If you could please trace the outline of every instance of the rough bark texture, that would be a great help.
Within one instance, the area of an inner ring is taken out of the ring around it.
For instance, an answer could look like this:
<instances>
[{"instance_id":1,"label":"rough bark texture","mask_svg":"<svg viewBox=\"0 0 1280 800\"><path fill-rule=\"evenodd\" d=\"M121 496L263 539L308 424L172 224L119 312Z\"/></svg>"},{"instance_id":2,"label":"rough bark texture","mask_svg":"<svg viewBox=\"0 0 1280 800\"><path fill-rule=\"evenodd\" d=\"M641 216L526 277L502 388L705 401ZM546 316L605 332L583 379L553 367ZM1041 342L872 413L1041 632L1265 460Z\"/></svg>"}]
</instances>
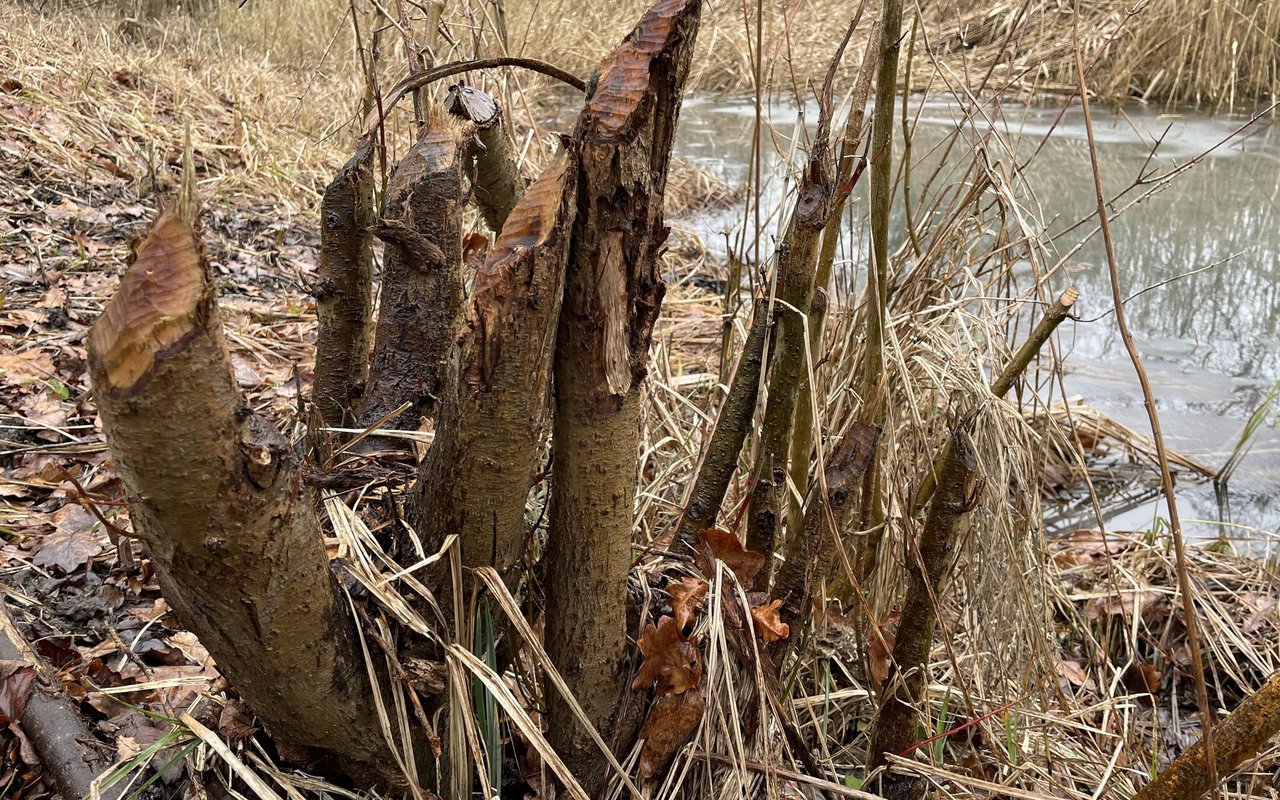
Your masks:
<instances>
[{"instance_id":1,"label":"rough bark texture","mask_svg":"<svg viewBox=\"0 0 1280 800\"><path fill-rule=\"evenodd\" d=\"M764 365L764 345L768 338L769 318L763 303L757 303L752 327L735 370L727 396L716 418L716 425L690 494L690 498L677 529L678 539L693 547L697 533L714 525L729 485L738 466L739 454L750 430L756 407L761 375Z\"/></svg>"},{"instance_id":2,"label":"rough bark texture","mask_svg":"<svg viewBox=\"0 0 1280 800\"><path fill-rule=\"evenodd\" d=\"M1241 703L1232 714L1213 727L1213 739L1216 770L1209 770L1203 740L1198 742L1176 759L1134 796L1134 800L1198 800L1214 788L1213 777L1225 778L1248 759L1258 754L1280 730L1280 672L1276 672L1258 691Z\"/></svg>"},{"instance_id":3,"label":"rough bark texture","mask_svg":"<svg viewBox=\"0 0 1280 800\"><path fill-rule=\"evenodd\" d=\"M822 230L826 222L831 192L824 148L820 140L809 162L805 180L798 195L788 236L778 250L779 299L773 313L779 321L777 354L772 360L768 397L763 426L756 484L749 503L746 547L770 557L770 564L756 577L756 589L763 589L768 585L777 536L788 506L786 482L796 404L808 374L806 354L807 328L804 315L809 309L813 292L815 271Z\"/></svg>"},{"instance_id":4,"label":"rough bark texture","mask_svg":"<svg viewBox=\"0 0 1280 800\"><path fill-rule=\"evenodd\" d=\"M637 720L614 719L614 711L625 684L618 671L626 653L626 579L630 568L641 396L651 336L663 294L657 259L666 234L662 209L671 146L701 10L701 0L660 0L602 65L596 91L588 99L575 135L581 158L578 205L555 361L556 403L550 542L548 556L546 640L550 654L593 723L619 747L633 742ZM553 695L548 702L550 740L590 794L597 794L607 774L603 760L564 703Z\"/></svg>"},{"instance_id":5,"label":"rough bark texture","mask_svg":"<svg viewBox=\"0 0 1280 800\"><path fill-rule=\"evenodd\" d=\"M461 340L436 428L436 438L421 466L415 527L432 553L449 534L459 534L463 566L492 566L509 581L524 552L526 541L525 509L547 423L551 367L563 291L570 231L575 211L577 161L572 151L562 151L512 213L476 279L465 332ZM438 591L450 591L445 565L431 585Z\"/></svg>"},{"instance_id":6,"label":"rough bark texture","mask_svg":"<svg viewBox=\"0 0 1280 800\"><path fill-rule=\"evenodd\" d=\"M170 210L153 224L112 300L91 330L88 347L90 373L106 435L125 486L135 532L146 544L167 601L212 654L223 674L249 703L271 733L297 745L318 748L373 769L390 762L372 714L371 691L350 620L329 567L311 493L302 483L290 445L267 420L251 414L238 390L219 319L212 278L195 234L184 219Z\"/></svg>"},{"instance_id":7,"label":"rough bark texture","mask_svg":"<svg viewBox=\"0 0 1280 800\"><path fill-rule=\"evenodd\" d=\"M976 465L976 456L966 434L958 429L953 435L950 449L922 531L906 554L907 587L890 668L880 708L872 732L868 768L884 765L886 754L901 754L919 739L919 708L927 674L928 659L936 623L935 597L940 602L954 556L962 519L969 510L969 487ZM925 782L918 777L887 774L880 779L880 794L891 800L921 797Z\"/></svg>"},{"instance_id":8,"label":"rough bark texture","mask_svg":"<svg viewBox=\"0 0 1280 800\"><path fill-rule=\"evenodd\" d=\"M890 269L889 230L894 185L892 155L895 98L900 47L903 0L884 0L879 33L880 56L878 62L871 142L870 221L872 232L872 263L867 271L864 365L862 377L863 406L859 413L860 420L871 422L882 422L884 412L877 397L884 377L884 354L885 332L888 326ZM860 558L861 579L865 583L874 572L879 560L879 551L886 527L885 494L880 461L876 457L864 477L859 528L870 531Z\"/></svg>"},{"instance_id":9,"label":"rough bark texture","mask_svg":"<svg viewBox=\"0 0 1280 800\"><path fill-rule=\"evenodd\" d=\"M361 137L355 155L339 171L323 195L320 212L321 248L315 292L318 323L313 392L313 402L322 424L333 427L352 427L356 421L355 412L365 384L372 333L372 238L369 230L374 222L372 160L374 151L370 137Z\"/></svg>"},{"instance_id":10,"label":"rough bark texture","mask_svg":"<svg viewBox=\"0 0 1280 800\"><path fill-rule=\"evenodd\" d=\"M839 559L835 548L843 546L844 534L851 531L856 521L858 487L875 451L881 432L879 428L854 422L830 454L825 467L825 493L815 498L808 507L802 529L788 539L783 562L778 572L771 596L784 602L780 611L781 620L798 630L820 585ZM775 666L781 670L796 636L778 642L772 649Z\"/></svg>"},{"instance_id":11,"label":"rough bark texture","mask_svg":"<svg viewBox=\"0 0 1280 800\"><path fill-rule=\"evenodd\" d=\"M430 117L419 140L398 164L388 182L386 217L374 232L386 242L379 313L365 403L360 420L367 426L388 415L406 401L413 405L391 421L384 427L417 430L420 418L434 416L443 386L450 349L456 340L464 303L461 249L460 208L465 201L464 150L469 126L438 112ZM390 442L372 436L371 447L387 447Z\"/></svg>"},{"instance_id":12,"label":"rough bark texture","mask_svg":"<svg viewBox=\"0 0 1280 800\"><path fill-rule=\"evenodd\" d=\"M463 85L451 86L445 105L449 112L462 119L474 123L476 131L468 149L468 159L472 162L474 199L487 226L494 232L501 232L508 217L525 192L525 183L517 167L503 122L502 108L494 99L482 91Z\"/></svg>"},{"instance_id":13,"label":"rough bark texture","mask_svg":"<svg viewBox=\"0 0 1280 800\"><path fill-rule=\"evenodd\" d=\"M869 32L860 70L851 95L850 108L839 143L835 171L834 192L828 207L828 224L824 229L814 282L816 292L811 309L810 347L815 353L821 346L827 304L821 293L827 290L831 281L846 203L866 164L860 160L865 113L879 59L878 22ZM792 450L792 475L797 476L803 470L807 477L809 465L807 459L817 432L812 423L803 428L798 420ZM811 407L812 386L805 386L798 401L800 409ZM798 458L804 458L803 464L797 464Z\"/></svg>"}]
</instances>

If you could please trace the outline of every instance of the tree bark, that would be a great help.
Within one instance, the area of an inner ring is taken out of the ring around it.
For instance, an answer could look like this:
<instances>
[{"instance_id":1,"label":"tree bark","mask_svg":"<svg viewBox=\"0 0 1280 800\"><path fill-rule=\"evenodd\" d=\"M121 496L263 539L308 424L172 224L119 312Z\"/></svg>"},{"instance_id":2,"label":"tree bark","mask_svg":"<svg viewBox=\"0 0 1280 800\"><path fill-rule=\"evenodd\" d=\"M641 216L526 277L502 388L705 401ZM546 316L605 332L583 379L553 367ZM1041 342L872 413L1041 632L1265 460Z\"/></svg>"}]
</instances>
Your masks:
<instances>
[{"instance_id":1,"label":"tree bark","mask_svg":"<svg viewBox=\"0 0 1280 800\"><path fill-rule=\"evenodd\" d=\"M992 395L1002 399L1023 375L1056 329L1067 318L1080 293L1073 287L1067 287L1054 305L1050 306L1024 342L1014 354L993 382L991 387ZM915 498L915 507L922 508L931 499L936 486L936 478L947 458L950 445L949 441L939 452L930 471L925 476Z\"/></svg>"},{"instance_id":2,"label":"tree bark","mask_svg":"<svg viewBox=\"0 0 1280 800\"><path fill-rule=\"evenodd\" d=\"M761 375L765 360L764 347L770 328L768 314L762 301L756 305L751 329L735 370L728 393L717 415L715 429L689 495L690 499L677 528L677 539L693 547L697 533L714 525L730 483L738 467L739 455L751 427L757 403Z\"/></svg>"},{"instance_id":3,"label":"tree bark","mask_svg":"<svg viewBox=\"0 0 1280 800\"><path fill-rule=\"evenodd\" d=\"M503 122L503 112L497 101L482 91L463 85L451 86L445 105L450 113L475 125L475 132L468 149L468 160L473 163L474 172L473 185L475 201L487 226L496 233L501 232L508 217L525 192L525 183L516 164Z\"/></svg>"},{"instance_id":4,"label":"tree bark","mask_svg":"<svg viewBox=\"0 0 1280 800\"><path fill-rule=\"evenodd\" d=\"M621 748L633 742L637 720L615 718L615 708L625 691L619 672L626 653L626 584L630 566L641 399L651 337L664 291L657 258L667 233L662 208L671 147L701 11L701 0L658 0L623 43L603 62L595 92L588 99L574 137L581 149L578 207L555 358L556 406L550 540L548 554L546 646L591 721ZM600 755L564 703L554 696L547 699L550 740L590 794L597 795L607 777Z\"/></svg>"},{"instance_id":5,"label":"tree bark","mask_svg":"<svg viewBox=\"0 0 1280 800\"><path fill-rule=\"evenodd\" d=\"M104 429L126 489L135 532L147 546L166 599L214 657L220 669L274 736L339 756L365 773L380 775L390 759L372 712L371 691L351 620L342 603L322 545L312 494L301 480L291 446L268 421L249 411L237 387L221 326L212 277L187 213L170 209L152 225L104 313L91 329L88 346L90 374Z\"/></svg>"},{"instance_id":6,"label":"tree bark","mask_svg":"<svg viewBox=\"0 0 1280 800\"><path fill-rule=\"evenodd\" d=\"M464 301L461 248L461 208L467 198L464 180L464 149L469 127L436 110L430 115L420 138L396 167L388 182L386 217L374 232L386 242L379 313L362 419L364 426L375 423L409 401L411 407L388 422L386 427L417 430L421 418L435 415L442 390L448 358L459 331ZM386 437L371 437L366 440L373 449L394 446Z\"/></svg>"},{"instance_id":7,"label":"tree bark","mask_svg":"<svg viewBox=\"0 0 1280 800\"><path fill-rule=\"evenodd\" d=\"M26 640L5 608L0 607L0 660L20 662L35 673L35 682L20 717L22 730L35 749L46 774L63 798L83 798L90 794L93 782L111 763L90 744L96 742L85 726L85 718L67 698L56 672L48 667ZM123 783L102 791L102 800L118 800L124 789Z\"/></svg>"},{"instance_id":8,"label":"tree bark","mask_svg":"<svg viewBox=\"0 0 1280 800\"><path fill-rule=\"evenodd\" d=\"M331 427L351 427L356 423L355 412L365 384L372 333L372 238L369 231L374 222L372 158L374 151L371 137L360 138L355 154L339 171L323 195L320 212L321 247L315 295L318 321L316 355L312 398L321 423ZM318 443L332 438L313 431L313 440Z\"/></svg>"},{"instance_id":9,"label":"tree bark","mask_svg":"<svg viewBox=\"0 0 1280 800\"><path fill-rule=\"evenodd\" d=\"M825 465L825 491L810 503L801 529L787 539L783 560L773 588L772 596L783 601L780 613L781 620L798 632L822 583L838 559L835 548L843 546L843 534L852 529L856 521L858 487L876 449L881 431L877 427L854 422L830 454L830 459ZM796 636L779 641L771 650L776 668L781 670Z\"/></svg>"},{"instance_id":10,"label":"tree bark","mask_svg":"<svg viewBox=\"0 0 1280 800\"><path fill-rule=\"evenodd\" d=\"M576 208L577 159L571 149L562 151L512 213L478 275L465 331L458 349L432 444L421 467L414 527L433 553L449 534L459 534L463 566L492 566L511 584L512 573L524 554L526 541L525 508L547 426L552 361L562 298L570 232ZM438 593L451 593L447 570L444 564L430 583Z\"/></svg>"},{"instance_id":11,"label":"tree bark","mask_svg":"<svg viewBox=\"0 0 1280 800\"><path fill-rule=\"evenodd\" d=\"M1214 777L1225 778L1246 760L1258 754L1280 730L1280 672L1277 672L1256 692L1244 701L1225 719L1214 726L1213 739L1216 770L1209 769L1204 740L1199 741L1177 758L1134 796L1134 800L1198 800L1214 788Z\"/></svg>"},{"instance_id":12,"label":"tree bark","mask_svg":"<svg viewBox=\"0 0 1280 800\"><path fill-rule=\"evenodd\" d=\"M825 144L819 140L809 161L805 179L796 201L789 233L778 251L779 299L774 313L779 320L777 353L772 362L755 487L749 502L746 547L769 556L767 567L756 576L755 589L766 589L771 575L777 536L788 506L787 491L787 474L797 399L808 379L806 315L813 295L815 270L822 231L826 222L831 194Z\"/></svg>"},{"instance_id":13,"label":"tree bark","mask_svg":"<svg viewBox=\"0 0 1280 800\"><path fill-rule=\"evenodd\" d=\"M940 602L949 571L955 560L954 552L963 516L970 510L969 488L976 465L976 455L966 433L957 428L951 439L951 445L922 532L906 554L907 587L883 699L872 731L868 769L884 765L886 754L901 754L919 740L919 705L922 700L936 620L936 602ZM920 797L925 785L917 777L886 774L880 780L881 794L891 800Z\"/></svg>"}]
</instances>

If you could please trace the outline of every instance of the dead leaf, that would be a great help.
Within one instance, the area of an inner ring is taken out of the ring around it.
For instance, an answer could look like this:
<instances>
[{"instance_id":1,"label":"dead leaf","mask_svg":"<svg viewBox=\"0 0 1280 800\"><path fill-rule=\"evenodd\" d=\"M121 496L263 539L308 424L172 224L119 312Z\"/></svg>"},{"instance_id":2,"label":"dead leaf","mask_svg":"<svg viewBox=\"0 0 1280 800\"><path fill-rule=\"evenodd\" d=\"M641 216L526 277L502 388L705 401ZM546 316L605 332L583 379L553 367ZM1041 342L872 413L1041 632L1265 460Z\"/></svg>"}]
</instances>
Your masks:
<instances>
[{"instance_id":1,"label":"dead leaf","mask_svg":"<svg viewBox=\"0 0 1280 800\"><path fill-rule=\"evenodd\" d=\"M1060 676L1073 686L1078 687L1084 686L1088 679L1088 675L1079 662L1072 660L1060 660L1057 664L1057 671Z\"/></svg>"},{"instance_id":2,"label":"dead leaf","mask_svg":"<svg viewBox=\"0 0 1280 800\"><path fill-rule=\"evenodd\" d=\"M1122 677L1122 683L1132 694L1143 694L1154 696L1160 689L1162 674L1161 670L1149 662L1139 660L1131 664L1126 670Z\"/></svg>"},{"instance_id":3,"label":"dead leaf","mask_svg":"<svg viewBox=\"0 0 1280 800\"><path fill-rule=\"evenodd\" d=\"M20 353L0 353L0 386L18 386L35 382L42 383L46 380L55 376L55 368L51 354L42 350L32 348Z\"/></svg>"},{"instance_id":4,"label":"dead leaf","mask_svg":"<svg viewBox=\"0 0 1280 800\"><path fill-rule=\"evenodd\" d=\"M1084 613L1087 620L1094 621L1111 616L1127 616L1133 614L1136 608L1138 616L1143 617L1151 606L1161 598L1160 593L1149 588L1126 588L1118 592L1091 598L1085 605Z\"/></svg>"},{"instance_id":5,"label":"dead leaf","mask_svg":"<svg viewBox=\"0 0 1280 800\"><path fill-rule=\"evenodd\" d=\"M104 549L103 545L87 532L69 531L60 529L42 537L39 549L31 559L35 565L44 569L56 569L65 574L69 574L81 568L93 558L101 554Z\"/></svg>"},{"instance_id":6,"label":"dead leaf","mask_svg":"<svg viewBox=\"0 0 1280 800\"><path fill-rule=\"evenodd\" d=\"M681 627L672 617L663 616L656 626L650 623L637 643L644 659L631 688L642 691L652 686L658 696L683 693L699 684L702 673L700 652L693 642L683 636Z\"/></svg>"},{"instance_id":7,"label":"dead leaf","mask_svg":"<svg viewBox=\"0 0 1280 800\"><path fill-rule=\"evenodd\" d=\"M113 80L122 87L130 89L135 89L138 87L139 77L137 73L126 68L121 68L112 73Z\"/></svg>"},{"instance_id":8,"label":"dead leaf","mask_svg":"<svg viewBox=\"0 0 1280 800\"><path fill-rule=\"evenodd\" d=\"M651 779L665 770L678 749L687 741L703 717L705 705L705 698L702 689L695 687L683 694L660 696L654 702L639 736L645 740L640 757L640 773L645 780Z\"/></svg>"},{"instance_id":9,"label":"dead leaf","mask_svg":"<svg viewBox=\"0 0 1280 800\"><path fill-rule=\"evenodd\" d=\"M676 622L683 631L693 620L709 588L706 582L694 576L686 576L679 582L670 583L666 588L671 600L672 614Z\"/></svg>"},{"instance_id":10,"label":"dead leaf","mask_svg":"<svg viewBox=\"0 0 1280 800\"><path fill-rule=\"evenodd\" d=\"M0 725L6 726L20 719L33 692L36 673L35 668L25 662L12 660L0 661Z\"/></svg>"},{"instance_id":11,"label":"dead leaf","mask_svg":"<svg viewBox=\"0 0 1280 800\"><path fill-rule=\"evenodd\" d=\"M867 650L867 654L871 678L878 691L888 679L892 651L896 642L896 630L902 616L901 611L895 610L879 625L881 636L871 635Z\"/></svg>"},{"instance_id":12,"label":"dead leaf","mask_svg":"<svg viewBox=\"0 0 1280 800\"><path fill-rule=\"evenodd\" d=\"M774 642L786 639L789 635L790 629L788 624L781 621L779 612L783 602L781 599L775 599L765 604L752 608L751 613L757 633L764 642Z\"/></svg>"},{"instance_id":13,"label":"dead leaf","mask_svg":"<svg viewBox=\"0 0 1280 800\"><path fill-rule=\"evenodd\" d=\"M699 566L709 578L714 575L714 559L722 560L735 574L739 582L745 585L750 584L766 563L766 558L763 554L746 549L734 534L726 530L718 528L710 528L698 533L699 544L695 555Z\"/></svg>"},{"instance_id":14,"label":"dead leaf","mask_svg":"<svg viewBox=\"0 0 1280 800\"><path fill-rule=\"evenodd\" d=\"M234 744L246 739L257 731L257 727L254 723L254 715L244 704L231 698L222 708L217 725L217 729L224 737Z\"/></svg>"},{"instance_id":15,"label":"dead leaf","mask_svg":"<svg viewBox=\"0 0 1280 800\"><path fill-rule=\"evenodd\" d=\"M476 232L472 232L464 237L462 250L463 258L463 263L473 270L478 270L482 268L489 249L489 241L487 236Z\"/></svg>"}]
</instances>

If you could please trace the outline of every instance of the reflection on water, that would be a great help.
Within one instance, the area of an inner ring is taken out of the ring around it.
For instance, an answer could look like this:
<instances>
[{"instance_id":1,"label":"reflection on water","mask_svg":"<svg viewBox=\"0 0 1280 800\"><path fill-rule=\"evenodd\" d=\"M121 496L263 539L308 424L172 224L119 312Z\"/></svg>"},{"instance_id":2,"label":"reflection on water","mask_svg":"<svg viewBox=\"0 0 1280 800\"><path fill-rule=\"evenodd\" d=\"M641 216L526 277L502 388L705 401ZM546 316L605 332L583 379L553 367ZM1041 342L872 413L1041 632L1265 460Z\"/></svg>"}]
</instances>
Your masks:
<instances>
[{"instance_id":1,"label":"reflection on water","mask_svg":"<svg viewBox=\"0 0 1280 800\"><path fill-rule=\"evenodd\" d=\"M1112 225L1125 294L1156 286L1126 304L1131 327L1152 379L1168 443L1214 467L1224 463L1248 418L1280 376L1280 124L1265 119L1211 153L1188 172L1126 212ZM1069 274L1058 277L1056 290L1074 282L1084 295L1077 308L1082 319L1102 318L1065 327L1067 391L1140 431L1148 429L1140 391L1115 325L1103 250L1098 239L1071 256ZM1026 172L1042 229L1053 234L1089 215L1094 203L1087 147L1079 109L1073 107L1054 128L1060 109L1005 106L997 112L996 130L1024 158L1050 136ZM1133 109L1117 114L1094 110L1102 171L1109 195L1122 191L1137 179L1181 165L1228 138L1245 120ZM684 104L677 148L680 153L739 187L747 180L753 111L749 103L695 97ZM1230 513L1234 523L1275 534L1280 528L1280 435L1269 422L1231 481ZM913 186L924 180L933 169L931 149L955 128L962 115L957 107L931 102L909 109L921 119L914 147ZM794 108L773 107L773 126L765 150L765 208L775 207L784 190L782 161L796 130ZM714 211L695 220L707 245L723 248L742 234L742 208ZM1190 520L1217 520L1218 508L1211 485L1194 485L1179 490L1183 518ZM1148 527L1161 507L1148 497L1132 509L1115 512L1111 526ZM850 236L843 249L850 262L861 267L865 259L862 235ZM1066 252L1095 226L1088 224L1066 234L1057 242L1058 253ZM1187 523L1194 535L1216 535L1217 525ZM1151 187L1136 186L1113 206L1117 209ZM865 208L865 180L854 201ZM1013 159L993 148L991 158Z\"/></svg>"}]
</instances>

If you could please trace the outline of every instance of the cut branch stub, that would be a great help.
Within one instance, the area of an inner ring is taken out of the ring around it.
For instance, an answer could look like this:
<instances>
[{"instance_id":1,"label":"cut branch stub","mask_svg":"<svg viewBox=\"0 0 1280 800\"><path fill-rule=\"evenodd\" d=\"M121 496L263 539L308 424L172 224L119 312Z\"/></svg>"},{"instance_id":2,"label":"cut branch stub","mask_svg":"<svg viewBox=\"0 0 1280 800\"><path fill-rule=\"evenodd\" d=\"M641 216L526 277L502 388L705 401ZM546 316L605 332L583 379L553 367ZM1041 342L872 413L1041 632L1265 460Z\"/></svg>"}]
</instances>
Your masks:
<instances>
[{"instance_id":1,"label":"cut branch stub","mask_svg":"<svg viewBox=\"0 0 1280 800\"><path fill-rule=\"evenodd\" d=\"M893 658L884 696L872 732L869 754L870 769L885 764L887 754L903 754L917 741L919 709L927 676L928 657L937 620L937 603L941 603L951 567L956 561L955 550L964 516L971 510L970 485L977 466L976 454L966 432L958 427L950 439L950 447L922 530L914 543L909 544L906 561L907 587L901 610L901 620L892 652ZM889 773L881 778L880 787L882 796L897 798L920 798L925 783L919 777Z\"/></svg>"},{"instance_id":2,"label":"cut branch stub","mask_svg":"<svg viewBox=\"0 0 1280 800\"><path fill-rule=\"evenodd\" d=\"M574 218L577 162L571 150L562 150L512 212L502 233L476 277L466 328L454 360L436 428L436 438L421 466L415 528L433 552L449 534L459 534L463 566L491 565L509 581L524 552L526 539L525 508L547 426L552 358L561 304L570 230ZM446 594L451 590L448 571L442 567L432 581L434 591Z\"/></svg>"},{"instance_id":3,"label":"cut branch stub","mask_svg":"<svg viewBox=\"0 0 1280 800\"><path fill-rule=\"evenodd\" d=\"M476 131L468 150L468 157L474 168L474 194L477 205L486 224L492 231L501 232L508 216L526 191L524 181L516 165L503 121L502 109L496 100L480 90L463 85L455 85L450 88L445 104L450 113L475 125Z\"/></svg>"},{"instance_id":4,"label":"cut branch stub","mask_svg":"<svg viewBox=\"0 0 1280 800\"><path fill-rule=\"evenodd\" d=\"M311 492L302 484L291 446L268 421L250 413L239 393L223 335L211 276L193 229L170 210L161 215L138 246L132 264L88 339L89 369L107 439L126 489L135 530L147 547L167 601L212 654L222 672L256 712L270 732L292 744L327 750L373 775L390 762L372 713L371 691L350 621L329 568Z\"/></svg>"},{"instance_id":5,"label":"cut branch stub","mask_svg":"<svg viewBox=\"0 0 1280 800\"><path fill-rule=\"evenodd\" d=\"M613 744L624 749L633 742L638 722L630 713L614 714L620 700L620 668L626 656L626 579L629 572L640 417L640 386L645 376L652 331L664 293L657 258L667 234L662 209L671 147L701 11L701 0L660 0L602 65L597 90L588 100L575 133L580 155L578 205L555 357L556 410L547 590L547 641L550 654L595 727L613 733ZM548 704L550 740L590 794L597 794L606 776L599 753L567 705L552 696Z\"/></svg>"},{"instance_id":6,"label":"cut branch stub","mask_svg":"<svg viewBox=\"0 0 1280 800\"><path fill-rule=\"evenodd\" d=\"M749 500L747 546L772 558L777 545L777 538L788 508L787 477L797 402L809 377L807 313L813 295L816 266L822 231L827 219L827 208L832 194L825 142L819 138L807 165L805 181L797 195L791 223L777 253L779 297L774 313L779 321L776 350L770 375L755 487ZM768 566L757 578L755 588L761 590L767 588L771 571ZM808 487L800 486L796 489L803 495ZM805 479L809 454L805 452ZM800 531L788 531L786 535L799 535Z\"/></svg>"},{"instance_id":7,"label":"cut branch stub","mask_svg":"<svg viewBox=\"0 0 1280 800\"><path fill-rule=\"evenodd\" d=\"M320 213L321 248L315 294L318 323L313 400L322 423L332 427L351 427L356 423L355 410L365 384L372 333L372 243L369 230L374 221L372 160L374 152L371 137L362 137L353 156L339 171L323 195Z\"/></svg>"},{"instance_id":8,"label":"cut branch stub","mask_svg":"<svg viewBox=\"0 0 1280 800\"><path fill-rule=\"evenodd\" d=\"M435 415L444 381L448 357L459 330L464 300L461 247L461 210L465 201L464 150L470 126L438 112L428 119L421 137L400 162L388 182L386 217L374 231L387 242L382 281L380 308L361 423L369 425L393 412L406 401L412 403L411 408L389 422L387 427L417 429L420 418ZM365 440L373 449L393 446L384 436Z\"/></svg>"},{"instance_id":9,"label":"cut branch stub","mask_svg":"<svg viewBox=\"0 0 1280 800\"><path fill-rule=\"evenodd\" d=\"M1198 800L1214 788L1214 777L1224 779L1247 760L1255 757L1267 747L1268 743L1280 730L1280 672L1275 672L1259 690L1247 698L1224 720L1213 728L1215 769L1210 769L1203 739L1182 753L1134 796L1134 800Z\"/></svg>"}]
</instances>

